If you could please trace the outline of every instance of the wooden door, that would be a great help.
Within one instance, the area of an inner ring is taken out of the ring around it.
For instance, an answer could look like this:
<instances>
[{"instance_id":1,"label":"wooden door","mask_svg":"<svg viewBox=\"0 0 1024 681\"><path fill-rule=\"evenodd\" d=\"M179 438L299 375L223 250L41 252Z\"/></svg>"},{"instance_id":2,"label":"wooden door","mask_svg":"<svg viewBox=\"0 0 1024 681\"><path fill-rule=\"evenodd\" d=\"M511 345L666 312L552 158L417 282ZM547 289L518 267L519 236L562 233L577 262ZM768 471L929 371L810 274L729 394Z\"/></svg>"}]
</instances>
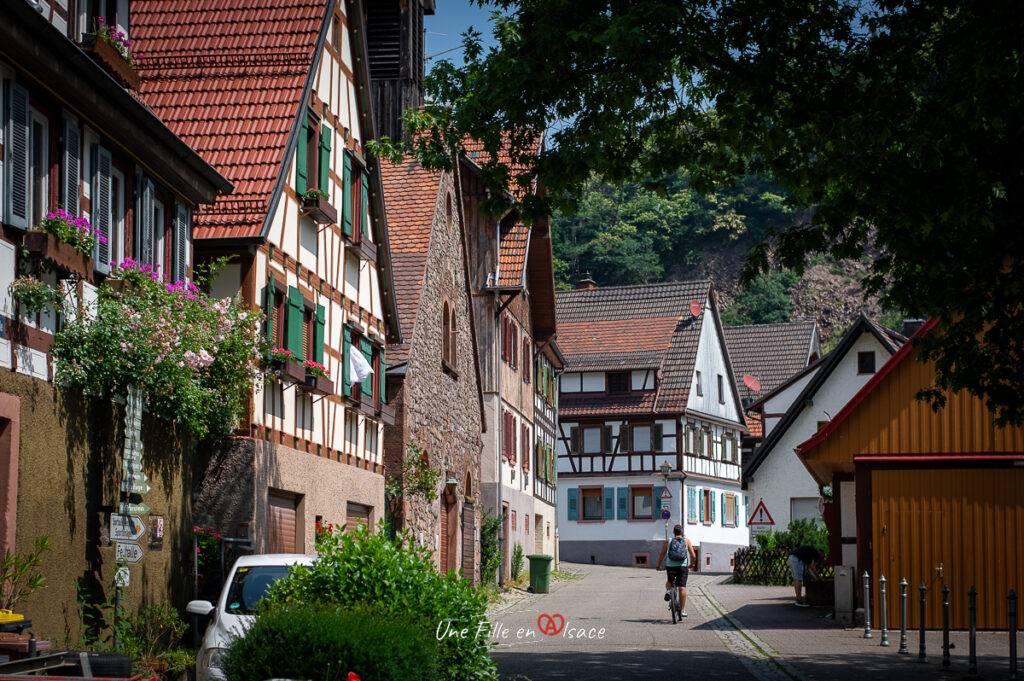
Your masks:
<instances>
[{"instance_id":1,"label":"wooden door","mask_svg":"<svg viewBox=\"0 0 1024 681\"><path fill-rule=\"evenodd\" d=\"M472 583L475 583L476 572L475 559L475 537L476 533L474 511L474 504L468 501L464 503L462 515L462 577Z\"/></svg>"},{"instance_id":2,"label":"wooden door","mask_svg":"<svg viewBox=\"0 0 1024 681\"><path fill-rule=\"evenodd\" d=\"M450 514L451 516L451 505L444 494L442 496L440 526L439 530L440 536L440 547L439 568L440 572L445 573L448 568L449 562L450 544L447 530Z\"/></svg>"},{"instance_id":3,"label":"wooden door","mask_svg":"<svg viewBox=\"0 0 1024 681\"><path fill-rule=\"evenodd\" d=\"M1006 595L1011 588L1021 592L1024 569L1024 468L984 469L918 469L873 471L871 497L873 565L872 574L872 609L878 622L878 576L885 574L888 584L888 621L891 629L899 626L899 580L908 580L908 627L919 627L919 584L926 584L926 628L942 628L941 590L944 583L950 587L950 621L952 629L968 628L968 591L973 585L977 592L977 626L983 629L1007 629Z\"/></svg>"},{"instance_id":4,"label":"wooden door","mask_svg":"<svg viewBox=\"0 0 1024 681\"><path fill-rule=\"evenodd\" d=\"M350 533L356 531L360 526L365 527L369 526L371 507L354 503L347 503L347 513L345 530Z\"/></svg>"},{"instance_id":5,"label":"wooden door","mask_svg":"<svg viewBox=\"0 0 1024 681\"><path fill-rule=\"evenodd\" d=\"M302 551L297 545L296 520L296 511L297 505L295 497L268 492L268 540L267 549L268 553L297 553Z\"/></svg>"}]
</instances>

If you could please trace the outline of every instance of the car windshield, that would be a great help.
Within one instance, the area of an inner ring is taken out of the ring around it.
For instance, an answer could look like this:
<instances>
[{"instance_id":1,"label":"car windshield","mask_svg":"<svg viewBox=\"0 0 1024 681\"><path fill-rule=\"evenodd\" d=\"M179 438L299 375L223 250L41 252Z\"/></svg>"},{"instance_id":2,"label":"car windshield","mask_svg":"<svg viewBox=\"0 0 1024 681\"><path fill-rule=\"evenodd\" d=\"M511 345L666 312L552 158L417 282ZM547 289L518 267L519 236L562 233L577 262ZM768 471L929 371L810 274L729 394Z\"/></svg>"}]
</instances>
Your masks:
<instances>
[{"instance_id":1,"label":"car windshield","mask_svg":"<svg viewBox=\"0 0 1024 681\"><path fill-rule=\"evenodd\" d=\"M274 565L272 566L255 566L239 567L236 571L228 592L227 601L225 607L227 612L236 615L245 615L254 614L258 611L259 601L265 596L272 585L288 574L289 565Z\"/></svg>"}]
</instances>

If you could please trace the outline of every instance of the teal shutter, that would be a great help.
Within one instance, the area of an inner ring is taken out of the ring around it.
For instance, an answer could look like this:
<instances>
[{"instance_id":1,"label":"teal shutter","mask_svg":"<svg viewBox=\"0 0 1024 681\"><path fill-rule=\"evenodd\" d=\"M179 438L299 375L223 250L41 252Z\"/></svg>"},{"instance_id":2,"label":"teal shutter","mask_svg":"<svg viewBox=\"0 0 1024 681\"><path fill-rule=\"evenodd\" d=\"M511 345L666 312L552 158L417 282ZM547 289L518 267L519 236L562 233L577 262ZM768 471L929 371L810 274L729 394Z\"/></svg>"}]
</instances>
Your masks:
<instances>
[{"instance_id":1,"label":"teal shutter","mask_svg":"<svg viewBox=\"0 0 1024 681\"><path fill-rule=\"evenodd\" d=\"M317 363L324 364L324 346L326 341L325 330L325 309L322 305L317 305L316 310L316 315L315 319L316 327L315 337L313 340L313 345L315 349L315 360Z\"/></svg>"},{"instance_id":2,"label":"teal shutter","mask_svg":"<svg viewBox=\"0 0 1024 681\"><path fill-rule=\"evenodd\" d=\"M578 488L569 488L567 491L568 496L567 503L567 516L568 520L575 521L579 519L578 504L578 496L579 492Z\"/></svg>"},{"instance_id":3,"label":"teal shutter","mask_svg":"<svg viewBox=\"0 0 1024 681\"><path fill-rule=\"evenodd\" d=\"M366 338L360 338L359 349L369 365L373 366L373 347L370 341ZM371 377L360 384L361 393L371 398L373 394L373 381Z\"/></svg>"},{"instance_id":4,"label":"teal shutter","mask_svg":"<svg viewBox=\"0 0 1024 681\"><path fill-rule=\"evenodd\" d=\"M703 523L705 516L704 493L702 489L698 495L699 503L699 521Z\"/></svg>"},{"instance_id":5,"label":"teal shutter","mask_svg":"<svg viewBox=\"0 0 1024 681\"><path fill-rule=\"evenodd\" d=\"M27 90L12 80L6 80L5 114L6 129L4 147L5 201L6 201L4 222L9 226L25 230L29 229L30 155L29 143L30 113L30 98Z\"/></svg>"},{"instance_id":6,"label":"teal shutter","mask_svg":"<svg viewBox=\"0 0 1024 681\"><path fill-rule=\"evenodd\" d=\"M342 229L344 236L352 237L352 157L346 150L343 155L343 176Z\"/></svg>"},{"instance_id":7,"label":"teal shutter","mask_svg":"<svg viewBox=\"0 0 1024 681\"><path fill-rule=\"evenodd\" d=\"M687 521L693 523L697 521L696 490L694 487L687 487Z\"/></svg>"},{"instance_id":8,"label":"teal shutter","mask_svg":"<svg viewBox=\"0 0 1024 681\"><path fill-rule=\"evenodd\" d=\"M322 125L320 129L319 150L320 154L318 168L318 188L328 193L330 184L329 179L331 148L331 131L328 126Z\"/></svg>"},{"instance_id":9,"label":"teal shutter","mask_svg":"<svg viewBox=\"0 0 1024 681\"><path fill-rule=\"evenodd\" d=\"M604 520L613 520L614 518L615 505L614 494L614 488L608 487L603 488L604 512Z\"/></svg>"},{"instance_id":10,"label":"teal shutter","mask_svg":"<svg viewBox=\"0 0 1024 681\"><path fill-rule=\"evenodd\" d=\"M710 493L709 504L710 502L710 520L713 525L716 521L716 493L712 490Z\"/></svg>"},{"instance_id":11,"label":"teal shutter","mask_svg":"<svg viewBox=\"0 0 1024 681\"><path fill-rule=\"evenodd\" d=\"M734 501L733 512L733 522L734 526L739 527L740 523L738 522L739 516L739 508L741 499L739 495L735 495Z\"/></svg>"},{"instance_id":12,"label":"teal shutter","mask_svg":"<svg viewBox=\"0 0 1024 681\"><path fill-rule=\"evenodd\" d=\"M304 300L300 290L289 286L288 293L288 304L286 328L286 348L292 352L293 359L300 361L304 359L303 338L304 308Z\"/></svg>"},{"instance_id":13,"label":"teal shutter","mask_svg":"<svg viewBox=\"0 0 1024 681\"><path fill-rule=\"evenodd\" d=\"M652 517L656 518L660 518L661 511L660 496L664 487L662 486L654 486L652 492Z\"/></svg>"},{"instance_id":14,"label":"teal shutter","mask_svg":"<svg viewBox=\"0 0 1024 681\"><path fill-rule=\"evenodd\" d=\"M626 453L630 452L631 442L630 443L631 435L631 427L628 423L620 425L619 430L619 453Z\"/></svg>"},{"instance_id":15,"label":"teal shutter","mask_svg":"<svg viewBox=\"0 0 1024 681\"><path fill-rule=\"evenodd\" d=\"M308 135L308 119L303 112L303 120L300 132L296 154L296 168L297 172L296 181L296 190L300 197L307 191L307 153L306 142Z\"/></svg>"},{"instance_id":16,"label":"teal shutter","mask_svg":"<svg viewBox=\"0 0 1024 681\"><path fill-rule=\"evenodd\" d=\"M343 331L342 386L342 394L345 396L351 396L352 390L350 371L351 333L348 328L344 328Z\"/></svg>"},{"instance_id":17,"label":"teal shutter","mask_svg":"<svg viewBox=\"0 0 1024 681\"><path fill-rule=\"evenodd\" d=\"M663 448L663 424L653 424L652 433L652 443L651 447L653 452L661 452Z\"/></svg>"},{"instance_id":18,"label":"teal shutter","mask_svg":"<svg viewBox=\"0 0 1024 681\"><path fill-rule=\"evenodd\" d=\"M617 490L618 514L616 519L623 520L627 520L629 516L628 502L629 490L627 487L619 487Z\"/></svg>"},{"instance_id":19,"label":"teal shutter","mask_svg":"<svg viewBox=\"0 0 1024 681\"><path fill-rule=\"evenodd\" d=\"M360 215L361 237L367 237L369 228L368 201L368 173L364 170L360 173L361 179L360 195L361 201Z\"/></svg>"},{"instance_id":20,"label":"teal shutter","mask_svg":"<svg viewBox=\"0 0 1024 681\"><path fill-rule=\"evenodd\" d=\"M386 403L386 368L384 354L380 351L378 351L378 367L377 367L379 383L379 388L378 401L381 405Z\"/></svg>"}]
</instances>

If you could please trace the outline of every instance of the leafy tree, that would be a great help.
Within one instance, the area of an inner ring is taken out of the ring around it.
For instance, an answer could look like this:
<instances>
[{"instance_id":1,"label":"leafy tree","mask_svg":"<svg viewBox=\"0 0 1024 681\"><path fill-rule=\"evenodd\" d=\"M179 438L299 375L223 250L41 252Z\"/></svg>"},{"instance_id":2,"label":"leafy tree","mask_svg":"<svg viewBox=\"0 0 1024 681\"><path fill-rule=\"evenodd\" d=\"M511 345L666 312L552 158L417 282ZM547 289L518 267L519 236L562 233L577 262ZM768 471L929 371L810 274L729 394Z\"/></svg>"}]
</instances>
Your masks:
<instances>
[{"instance_id":1,"label":"leafy tree","mask_svg":"<svg viewBox=\"0 0 1024 681\"><path fill-rule=\"evenodd\" d=\"M1018 229L1024 203L1024 80L1020 76L1024 4L1014 0L968 3L957 0L798 1L614 0L585 6L573 0L496 0L495 45L485 52L477 34L467 33L464 68L437 63L425 84L433 105L406 114L417 157L429 168L450 167L467 133L483 142L483 173L498 204L507 185L521 189L523 214L536 217L557 209L572 213L593 173L613 184L641 181L664 190L666 173L686 167L694 187L706 193L749 172L772 176L788 194L790 205L815 208L802 223L771 231L749 259L747 277L767 268L773 254L782 266L800 271L809 252L828 252L837 258L858 257L872 238L881 255L874 259L864 290L881 294L883 305L918 317L941 316L941 332L924 339L922 356L937 359L938 387L982 394L1005 421L1024 422L1024 307L1024 230ZM526 192L539 174L548 191Z\"/></svg>"},{"instance_id":2,"label":"leafy tree","mask_svg":"<svg viewBox=\"0 0 1024 681\"><path fill-rule=\"evenodd\" d=\"M735 305L722 313L722 322L727 325L782 323L788 321L793 306L787 291L799 280L798 275L790 269L779 272L771 272L758 275L747 289L737 295Z\"/></svg>"}]
</instances>

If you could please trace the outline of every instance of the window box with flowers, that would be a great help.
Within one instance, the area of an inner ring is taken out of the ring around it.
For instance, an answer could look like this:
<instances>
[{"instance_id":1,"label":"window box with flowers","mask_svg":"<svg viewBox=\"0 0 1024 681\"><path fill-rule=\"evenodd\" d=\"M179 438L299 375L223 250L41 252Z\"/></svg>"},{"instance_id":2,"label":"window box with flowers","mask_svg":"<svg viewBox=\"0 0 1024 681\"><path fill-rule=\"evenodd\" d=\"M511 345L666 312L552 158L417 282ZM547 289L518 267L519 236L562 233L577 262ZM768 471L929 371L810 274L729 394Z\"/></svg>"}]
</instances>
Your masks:
<instances>
[{"instance_id":1,"label":"window box with flowers","mask_svg":"<svg viewBox=\"0 0 1024 681\"><path fill-rule=\"evenodd\" d=\"M323 365L311 360L306 360L302 363L305 370L304 382L299 387L307 392L318 395L329 395L334 394L334 384L329 377L329 370Z\"/></svg>"},{"instance_id":2,"label":"window box with flowers","mask_svg":"<svg viewBox=\"0 0 1024 681\"><path fill-rule=\"evenodd\" d=\"M105 242L105 238L98 230L94 230L85 218L76 218L59 208L55 211L49 212L33 230L25 233L23 247L26 252L39 258L47 260L60 269L87 278L93 269L93 260L91 255L98 242Z\"/></svg>"},{"instance_id":3,"label":"window box with flowers","mask_svg":"<svg viewBox=\"0 0 1024 681\"><path fill-rule=\"evenodd\" d=\"M302 364L294 359L292 351L282 348L274 348L269 351L268 376L275 376L280 380L301 384L305 383L306 371Z\"/></svg>"},{"instance_id":4,"label":"window box with flowers","mask_svg":"<svg viewBox=\"0 0 1024 681\"><path fill-rule=\"evenodd\" d=\"M104 17L97 17L96 33L88 34L83 42L83 48L90 53L94 60L106 67L109 72L123 84L136 91L140 89L141 79L136 69L142 54L131 50L131 41L114 25L109 25Z\"/></svg>"},{"instance_id":5,"label":"window box with flowers","mask_svg":"<svg viewBox=\"0 0 1024 681\"><path fill-rule=\"evenodd\" d=\"M318 224L335 224L337 221L337 210L329 203L328 196L323 190L317 189L310 189L302 196L302 202L303 210Z\"/></svg>"}]
</instances>

